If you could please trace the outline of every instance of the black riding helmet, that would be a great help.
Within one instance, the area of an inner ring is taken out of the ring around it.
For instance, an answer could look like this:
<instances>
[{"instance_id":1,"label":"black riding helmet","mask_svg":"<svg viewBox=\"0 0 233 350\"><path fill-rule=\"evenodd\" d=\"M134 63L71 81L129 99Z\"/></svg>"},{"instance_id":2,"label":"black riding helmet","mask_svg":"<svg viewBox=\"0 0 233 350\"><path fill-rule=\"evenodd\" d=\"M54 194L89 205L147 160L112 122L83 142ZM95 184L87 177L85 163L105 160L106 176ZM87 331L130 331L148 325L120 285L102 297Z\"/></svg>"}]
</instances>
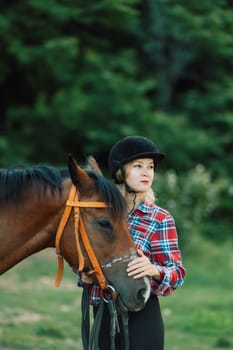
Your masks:
<instances>
[{"instance_id":1,"label":"black riding helmet","mask_svg":"<svg viewBox=\"0 0 233 350\"><path fill-rule=\"evenodd\" d=\"M153 142L146 138L141 136L128 136L119 141L114 145L110 151L108 159L108 163L110 175L114 179L116 183L120 183L119 182L116 177L116 173L118 169L122 169L123 165L135 159L142 158L153 158L155 163L162 160L165 156L164 154L160 153L157 147Z\"/></svg>"}]
</instances>

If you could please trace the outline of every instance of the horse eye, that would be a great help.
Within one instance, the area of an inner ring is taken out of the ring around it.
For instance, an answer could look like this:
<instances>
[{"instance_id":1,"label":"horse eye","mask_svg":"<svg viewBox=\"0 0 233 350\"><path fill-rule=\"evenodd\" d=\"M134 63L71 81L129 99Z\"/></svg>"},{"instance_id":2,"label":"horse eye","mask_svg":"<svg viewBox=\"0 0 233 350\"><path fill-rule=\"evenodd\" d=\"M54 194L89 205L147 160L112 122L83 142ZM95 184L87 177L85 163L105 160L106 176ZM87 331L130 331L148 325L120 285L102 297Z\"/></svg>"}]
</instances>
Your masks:
<instances>
[{"instance_id":1,"label":"horse eye","mask_svg":"<svg viewBox=\"0 0 233 350\"><path fill-rule=\"evenodd\" d=\"M110 221L106 219L101 219L103 220L99 220L98 223L102 228L107 229L111 229L112 231L112 225Z\"/></svg>"}]
</instances>

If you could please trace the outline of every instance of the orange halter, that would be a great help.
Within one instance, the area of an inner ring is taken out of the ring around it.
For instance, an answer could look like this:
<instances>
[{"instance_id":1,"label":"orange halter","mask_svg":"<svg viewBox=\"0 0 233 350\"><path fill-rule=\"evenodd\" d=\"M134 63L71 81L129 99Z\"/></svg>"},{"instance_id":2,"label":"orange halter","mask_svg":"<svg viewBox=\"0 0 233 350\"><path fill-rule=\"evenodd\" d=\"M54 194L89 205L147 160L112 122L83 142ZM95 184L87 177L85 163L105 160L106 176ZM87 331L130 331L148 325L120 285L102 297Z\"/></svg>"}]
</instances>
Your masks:
<instances>
[{"instance_id":1,"label":"orange halter","mask_svg":"<svg viewBox=\"0 0 233 350\"><path fill-rule=\"evenodd\" d=\"M58 258L58 270L55 285L58 288L62 279L63 271L63 257L60 250L60 242L64 229L71 214L72 208L74 208L74 233L76 246L79 262L79 271L82 271L84 267L84 259L80 244L80 236L84 246L93 268L93 272L95 275L100 286L103 290L108 288L107 282L103 273L100 265L90 244L84 225L83 221L80 214L80 207L104 208L109 206L103 202L82 202L78 200L78 192L75 186L72 184L71 188L68 200L67 200L65 209L62 217L56 234L55 245L56 251Z\"/></svg>"}]
</instances>

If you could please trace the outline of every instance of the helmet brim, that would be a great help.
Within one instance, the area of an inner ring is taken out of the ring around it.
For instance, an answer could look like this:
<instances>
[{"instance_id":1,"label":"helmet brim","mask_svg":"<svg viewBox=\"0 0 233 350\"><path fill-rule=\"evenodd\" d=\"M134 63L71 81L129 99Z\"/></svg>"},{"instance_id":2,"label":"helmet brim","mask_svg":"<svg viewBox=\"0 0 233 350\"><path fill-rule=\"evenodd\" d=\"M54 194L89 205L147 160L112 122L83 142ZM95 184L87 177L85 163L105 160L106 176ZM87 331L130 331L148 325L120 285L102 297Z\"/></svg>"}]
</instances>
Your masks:
<instances>
[{"instance_id":1,"label":"helmet brim","mask_svg":"<svg viewBox=\"0 0 233 350\"><path fill-rule=\"evenodd\" d=\"M151 158L155 161L159 161L163 160L166 156L165 154L157 152L143 152L145 153L140 153L127 158L126 160L122 162L122 165L127 163L133 160L143 158Z\"/></svg>"}]
</instances>

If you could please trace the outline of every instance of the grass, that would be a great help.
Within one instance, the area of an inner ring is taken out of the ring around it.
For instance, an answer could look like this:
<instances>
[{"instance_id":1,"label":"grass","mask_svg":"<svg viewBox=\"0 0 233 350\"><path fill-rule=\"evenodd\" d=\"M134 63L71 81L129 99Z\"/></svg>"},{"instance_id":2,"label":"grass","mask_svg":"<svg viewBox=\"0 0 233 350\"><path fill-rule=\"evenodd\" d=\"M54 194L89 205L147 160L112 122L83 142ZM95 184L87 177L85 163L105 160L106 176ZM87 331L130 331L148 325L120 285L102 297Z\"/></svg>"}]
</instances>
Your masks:
<instances>
[{"instance_id":1,"label":"grass","mask_svg":"<svg viewBox=\"0 0 233 350\"><path fill-rule=\"evenodd\" d=\"M224 246L216 246L202 240L198 240L192 247L190 255L184 259L187 270L187 276L185 284L170 297L160 299L164 317L166 329L166 350L208 350L233 349L233 300L232 296L233 286L232 278L233 267L232 244L229 243Z\"/></svg>"},{"instance_id":2,"label":"grass","mask_svg":"<svg viewBox=\"0 0 233 350\"><path fill-rule=\"evenodd\" d=\"M52 350L69 349L82 350L80 334L81 316L81 290L76 287L76 277L66 265L62 282L59 290L54 287L57 266L55 253L53 250L43 252L27 259L3 275L0 280L1 305L0 314L0 350ZM187 268L187 278L184 285L171 296L160 299L166 332L165 350L220 350L233 349L233 321L232 274L233 260L231 243L220 247L198 240L184 256L184 261Z\"/></svg>"}]
</instances>

